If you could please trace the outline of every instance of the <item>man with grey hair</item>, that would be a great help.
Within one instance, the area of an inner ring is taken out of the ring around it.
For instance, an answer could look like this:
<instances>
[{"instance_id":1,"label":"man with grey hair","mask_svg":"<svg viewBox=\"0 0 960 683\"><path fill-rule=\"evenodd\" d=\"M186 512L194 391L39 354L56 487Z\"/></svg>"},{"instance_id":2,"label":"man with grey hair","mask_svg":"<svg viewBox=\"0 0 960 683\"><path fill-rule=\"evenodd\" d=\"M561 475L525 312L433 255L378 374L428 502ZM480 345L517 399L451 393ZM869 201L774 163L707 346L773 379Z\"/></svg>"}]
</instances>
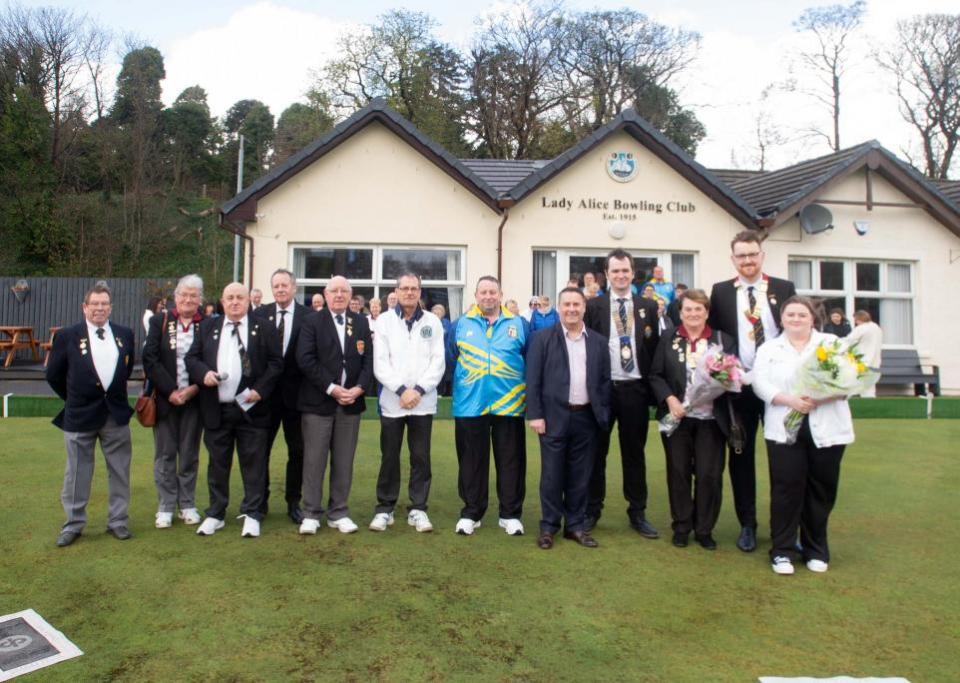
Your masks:
<instances>
[{"instance_id":1,"label":"man with grey hair","mask_svg":"<svg viewBox=\"0 0 960 683\"><path fill-rule=\"evenodd\" d=\"M327 514L327 525L344 533L354 533L359 527L350 519L348 501L361 416L365 408L364 389L372 380L373 366L370 329L365 316L348 310L352 289L348 280L340 275L331 278L325 289L326 308L305 319L297 347L297 360L303 375L297 407L301 411L304 442L303 495L304 517L299 530L301 534L317 534L323 514ZM324 506L323 491L328 455L330 459L330 490L328 506Z\"/></svg>"},{"instance_id":2,"label":"man with grey hair","mask_svg":"<svg viewBox=\"0 0 960 683\"><path fill-rule=\"evenodd\" d=\"M250 312L257 310L261 305L262 297L263 295L261 290L257 288L250 289L249 298L249 306Z\"/></svg>"},{"instance_id":3,"label":"man with grey hair","mask_svg":"<svg viewBox=\"0 0 960 683\"><path fill-rule=\"evenodd\" d=\"M174 292L175 308L171 311L151 317L143 352L144 373L156 391L157 420L153 430L155 448L154 477L159 499L155 525L158 529L170 528L174 513L179 506L179 517L188 525L200 524L201 519L194 500L199 460L199 448L201 433L199 402L195 400L200 387L189 379L185 360L202 317L198 309L203 298L203 281L197 274L191 274L180 279Z\"/></svg>"},{"instance_id":4,"label":"man with grey hair","mask_svg":"<svg viewBox=\"0 0 960 683\"><path fill-rule=\"evenodd\" d=\"M134 359L134 335L130 328L111 324L112 296L109 287L101 280L85 293L83 305L84 321L60 331L55 337L46 373L47 382L66 405L52 422L63 430L67 457L61 499L67 518L55 543L61 547L69 546L80 536L87 522L86 507L91 492L96 444L99 439L108 471L109 509L107 532L122 541L132 537L128 528L129 474L132 451L129 420L133 412L127 399L127 382L132 372Z\"/></svg>"},{"instance_id":5,"label":"man with grey hair","mask_svg":"<svg viewBox=\"0 0 960 683\"><path fill-rule=\"evenodd\" d=\"M279 386L270 398L271 418L267 448L266 486L263 501L262 512L266 516L270 490L269 459L275 439L282 423L288 453L285 476L285 499L287 506L287 514L293 523L300 524L303 520L300 504L303 472L303 440L301 426L301 415L297 407L297 402L302 375L296 360L296 349L301 328L310 310L295 300L297 285L295 275L287 269L278 269L270 276L271 288L275 302L256 309L255 315L275 326L281 341L284 367Z\"/></svg>"}]
</instances>

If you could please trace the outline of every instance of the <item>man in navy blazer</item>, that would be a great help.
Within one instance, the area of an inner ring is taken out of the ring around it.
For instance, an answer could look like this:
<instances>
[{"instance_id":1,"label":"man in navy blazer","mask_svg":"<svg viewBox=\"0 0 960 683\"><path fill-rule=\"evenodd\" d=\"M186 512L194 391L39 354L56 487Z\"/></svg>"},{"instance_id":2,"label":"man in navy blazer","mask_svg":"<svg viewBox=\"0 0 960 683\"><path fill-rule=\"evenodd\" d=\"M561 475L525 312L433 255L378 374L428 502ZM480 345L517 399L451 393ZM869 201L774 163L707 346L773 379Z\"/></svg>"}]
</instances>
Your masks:
<instances>
[{"instance_id":1,"label":"man in navy blazer","mask_svg":"<svg viewBox=\"0 0 960 683\"><path fill-rule=\"evenodd\" d=\"M83 306L84 321L59 332L55 338L46 372L47 382L65 402L64 408L52 422L64 432L67 460L61 499L67 518L57 539L57 546L69 546L80 536L86 524L86 506L90 496L94 465L96 443L99 439L108 470L109 511L107 532L120 540L129 539L128 520L131 443L129 420L132 413L127 396L127 382L133 369L134 335L129 328L111 324L109 320L112 309L111 291L106 283L98 282L85 294Z\"/></svg>"},{"instance_id":2,"label":"man in navy blazer","mask_svg":"<svg viewBox=\"0 0 960 683\"><path fill-rule=\"evenodd\" d=\"M527 403L526 414L530 426L539 436L541 452L541 471L540 492L542 516L537 544L542 549L550 549L563 521L564 536L586 547L598 547L586 528L587 495L593 466L594 446L599 432L608 428L610 417L610 359L607 340L594 332L588 332L583 320L587 301L579 288L569 287L561 291L558 298L559 324L534 336L526 359Z\"/></svg>"}]
</instances>

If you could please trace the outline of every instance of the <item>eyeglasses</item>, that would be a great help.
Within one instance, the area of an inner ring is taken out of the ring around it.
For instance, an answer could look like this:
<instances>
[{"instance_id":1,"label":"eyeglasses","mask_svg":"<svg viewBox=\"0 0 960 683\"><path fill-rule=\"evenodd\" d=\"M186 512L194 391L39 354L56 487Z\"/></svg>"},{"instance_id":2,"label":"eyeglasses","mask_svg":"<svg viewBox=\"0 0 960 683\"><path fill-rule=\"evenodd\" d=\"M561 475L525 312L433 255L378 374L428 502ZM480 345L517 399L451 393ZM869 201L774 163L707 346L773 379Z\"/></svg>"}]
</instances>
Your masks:
<instances>
[{"instance_id":1,"label":"eyeglasses","mask_svg":"<svg viewBox=\"0 0 960 683\"><path fill-rule=\"evenodd\" d=\"M738 261L755 260L762 254L761 250L760 251L742 254L734 254L733 258Z\"/></svg>"},{"instance_id":2,"label":"eyeglasses","mask_svg":"<svg viewBox=\"0 0 960 683\"><path fill-rule=\"evenodd\" d=\"M539 307L541 304L538 302L530 302L529 305L533 307Z\"/></svg>"}]
</instances>

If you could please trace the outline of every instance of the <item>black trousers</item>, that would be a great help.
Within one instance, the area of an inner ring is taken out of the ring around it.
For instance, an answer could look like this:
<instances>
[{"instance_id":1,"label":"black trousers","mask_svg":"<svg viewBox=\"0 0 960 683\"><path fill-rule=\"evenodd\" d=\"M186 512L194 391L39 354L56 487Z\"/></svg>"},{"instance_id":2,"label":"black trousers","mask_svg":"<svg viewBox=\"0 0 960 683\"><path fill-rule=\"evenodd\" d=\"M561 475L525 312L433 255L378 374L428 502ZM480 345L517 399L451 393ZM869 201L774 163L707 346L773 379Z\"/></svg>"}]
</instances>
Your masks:
<instances>
[{"instance_id":1,"label":"black trousers","mask_svg":"<svg viewBox=\"0 0 960 683\"><path fill-rule=\"evenodd\" d=\"M263 513L266 514L270 491L269 461L275 439L282 425L288 455L287 459L285 478L285 499L288 504L298 504L301 499L301 495L303 479L303 461L304 445L302 433L302 417L300 412L293 409L284 407L280 401L275 401L271 407L271 421L268 433L268 439L266 452L267 458L265 488L263 500Z\"/></svg>"},{"instance_id":2,"label":"black trousers","mask_svg":"<svg viewBox=\"0 0 960 683\"><path fill-rule=\"evenodd\" d=\"M764 402L756 396L750 386L744 386L741 393L732 394L733 410L744 432L744 445L742 453L738 454L734 450L729 450L729 474L733 493L735 510L741 526L756 529L757 525L756 502L756 483L755 460L756 438L760 422L763 416L765 408Z\"/></svg>"},{"instance_id":3,"label":"black trousers","mask_svg":"<svg viewBox=\"0 0 960 683\"><path fill-rule=\"evenodd\" d=\"M611 422L608 430L600 430L597 437L593 468L588 493L587 516L599 520L604 504L606 485L605 470L611 435L615 422L618 430L623 476L623 494L628 504L627 513L631 520L644 519L648 495L645 461L645 446L648 434L650 395L646 379L627 382L614 382L611 397Z\"/></svg>"},{"instance_id":4,"label":"black trousers","mask_svg":"<svg viewBox=\"0 0 960 683\"><path fill-rule=\"evenodd\" d=\"M843 445L821 448L815 446L809 427L809 418L805 418L795 445L778 444L767 439L767 444L771 489L771 559L777 556L794 557L798 526L803 550L803 560L817 559L828 563L830 558L827 537L828 520L837 496L841 460L845 449Z\"/></svg>"},{"instance_id":5,"label":"black trousers","mask_svg":"<svg viewBox=\"0 0 960 683\"><path fill-rule=\"evenodd\" d=\"M477 417L455 417L455 440L459 465L458 488L460 497L464 504L461 510L461 517L480 521L488 508L490 447L492 441L497 478L496 482L500 517L506 519L521 517L525 492L526 458L524 417L486 415Z\"/></svg>"},{"instance_id":6,"label":"black trousers","mask_svg":"<svg viewBox=\"0 0 960 683\"><path fill-rule=\"evenodd\" d=\"M724 462L724 437L715 420L704 420L686 417L670 437L662 436L666 458L666 473L673 532L686 534L693 530L698 537L711 534L718 518L721 506Z\"/></svg>"},{"instance_id":7,"label":"black trousers","mask_svg":"<svg viewBox=\"0 0 960 683\"><path fill-rule=\"evenodd\" d=\"M400 456L405 427L407 431L407 443L410 456L410 472L408 486L408 493L410 500L409 509L426 511L431 481L431 455L432 415L410 415L399 417L380 417L381 431L380 437L381 455L381 463L377 484L377 500L376 513L392 513L398 501L401 481Z\"/></svg>"},{"instance_id":8,"label":"black trousers","mask_svg":"<svg viewBox=\"0 0 960 683\"><path fill-rule=\"evenodd\" d=\"M541 513L540 530L556 534L561 529L561 521L566 531L582 531L585 525L587 496L594 454L594 443L599 427L592 412L589 408L571 413L566 434L556 437L540 435L541 467L540 487Z\"/></svg>"},{"instance_id":9,"label":"black trousers","mask_svg":"<svg viewBox=\"0 0 960 683\"><path fill-rule=\"evenodd\" d=\"M234 449L235 447L243 483L244 495L239 512L258 520L264 519L261 510L265 485L266 465L267 428L253 426L235 403L221 404L221 420L219 429L205 429L203 439L209 454L208 470L207 474L210 503L204 515L222 520L225 516L229 500L230 478Z\"/></svg>"}]
</instances>

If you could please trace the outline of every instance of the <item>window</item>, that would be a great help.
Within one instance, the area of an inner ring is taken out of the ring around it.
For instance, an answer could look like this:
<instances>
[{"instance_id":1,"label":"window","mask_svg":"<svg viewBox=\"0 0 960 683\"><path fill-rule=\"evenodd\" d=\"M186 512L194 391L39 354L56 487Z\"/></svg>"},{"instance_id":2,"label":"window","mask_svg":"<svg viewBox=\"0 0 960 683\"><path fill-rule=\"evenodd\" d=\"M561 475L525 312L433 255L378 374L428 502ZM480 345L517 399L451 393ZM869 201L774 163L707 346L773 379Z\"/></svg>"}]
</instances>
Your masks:
<instances>
[{"instance_id":1,"label":"window","mask_svg":"<svg viewBox=\"0 0 960 683\"><path fill-rule=\"evenodd\" d=\"M827 311L834 307L843 309L847 318L851 320L855 310L865 310L884 330L884 346L909 346L914 344L913 306L914 305L912 263L887 261L791 258L789 262L789 275L799 293L821 299Z\"/></svg>"},{"instance_id":2,"label":"window","mask_svg":"<svg viewBox=\"0 0 960 683\"><path fill-rule=\"evenodd\" d=\"M451 319L460 316L463 306L464 270L464 249L456 248L421 246L412 247L394 246L300 245L291 247L292 269L298 280L303 300L308 305L314 293L320 292L332 276L341 275L350 280L354 294L360 294L368 300L374 297L384 299L393 288L399 275L406 271L418 272L422 279L422 297L428 308L442 303Z\"/></svg>"}]
</instances>

